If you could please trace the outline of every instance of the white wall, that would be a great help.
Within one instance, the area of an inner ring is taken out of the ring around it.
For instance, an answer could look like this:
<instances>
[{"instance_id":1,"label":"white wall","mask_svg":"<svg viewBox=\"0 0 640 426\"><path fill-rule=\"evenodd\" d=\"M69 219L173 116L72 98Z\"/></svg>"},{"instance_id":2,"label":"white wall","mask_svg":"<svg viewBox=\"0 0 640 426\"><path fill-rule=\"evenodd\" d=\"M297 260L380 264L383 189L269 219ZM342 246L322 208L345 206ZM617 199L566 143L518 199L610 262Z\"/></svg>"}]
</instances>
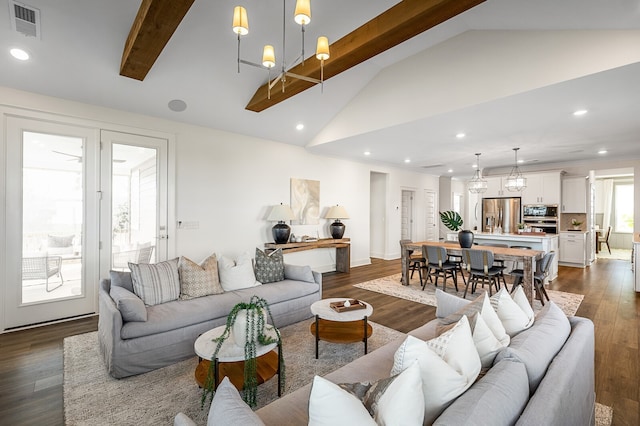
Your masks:
<instances>
[{"instance_id":1,"label":"white wall","mask_svg":"<svg viewBox=\"0 0 640 426\"><path fill-rule=\"evenodd\" d=\"M370 177L370 256L376 258L385 258L386 237L387 233L386 226L386 215L387 211L386 207L387 191L387 174L371 172Z\"/></svg>"}]
</instances>

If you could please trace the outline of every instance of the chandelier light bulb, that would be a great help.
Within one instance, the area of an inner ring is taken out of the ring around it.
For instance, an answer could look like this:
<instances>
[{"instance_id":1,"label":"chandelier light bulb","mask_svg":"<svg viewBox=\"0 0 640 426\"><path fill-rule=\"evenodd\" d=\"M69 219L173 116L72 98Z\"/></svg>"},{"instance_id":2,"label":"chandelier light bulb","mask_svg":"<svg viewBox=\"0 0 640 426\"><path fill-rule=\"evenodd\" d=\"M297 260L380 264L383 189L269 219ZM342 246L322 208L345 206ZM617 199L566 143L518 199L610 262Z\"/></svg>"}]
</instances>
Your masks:
<instances>
[{"instance_id":1,"label":"chandelier light bulb","mask_svg":"<svg viewBox=\"0 0 640 426\"><path fill-rule=\"evenodd\" d=\"M273 68L276 64L274 47L271 45L266 45L264 46L262 63L264 67L269 68Z\"/></svg>"},{"instance_id":2,"label":"chandelier light bulb","mask_svg":"<svg viewBox=\"0 0 640 426\"><path fill-rule=\"evenodd\" d=\"M300 25L308 25L311 20L310 0L297 0L294 15L294 21Z\"/></svg>"},{"instance_id":3,"label":"chandelier light bulb","mask_svg":"<svg viewBox=\"0 0 640 426\"><path fill-rule=\"evenodd\" d=\"M325 60L329 59L330 55L329 48L328 38L324 36L322 36L317 38L316 58L320 60Z\"/></svg>"},{"instance_id":4,"label":"chandelier light bulb","mask_svg":"<svg viewBox=\"0 0 640 426\"><path fill-rule=\"evenodd\" d=\"M234 8L233 19L233 32L237 34L242 36L247 35L249 31L248 22L247 12L245 8L241 6L237 6Z\"/></svg>"}]
</instances>

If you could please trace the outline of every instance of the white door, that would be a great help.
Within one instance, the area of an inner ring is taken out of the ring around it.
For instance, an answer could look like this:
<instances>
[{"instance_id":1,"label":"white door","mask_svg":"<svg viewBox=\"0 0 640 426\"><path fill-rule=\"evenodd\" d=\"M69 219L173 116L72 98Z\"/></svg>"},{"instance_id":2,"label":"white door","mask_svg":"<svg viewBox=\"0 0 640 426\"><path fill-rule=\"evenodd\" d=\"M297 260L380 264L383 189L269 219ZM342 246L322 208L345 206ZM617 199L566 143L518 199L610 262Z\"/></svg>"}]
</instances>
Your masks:
<instances>
[{"instance_id":1,"label":"white door","mask_svg":"<svg viewBox=\"0 0 640 426\"><path fill-rule=\"evenodd\" d=\"M431 190L424 190L425 202L425 241L439 241L438 230L438 211L437 204L436 192Z\"/></svg>"},{"instance_id":2,"label":"white door","mask_svg":"<svg viewBox=\"0 0 640 426\"><path fill-rule=\"evenodd\" d=\"M406 239L413 240L413 207L414 191L402 190L401 203L401 239Z\"/></svg>"},{"instance_id":3,"label":"white door","mask_svg":"<svg viewBox=\"0 0 640 426\"><path fill-rule=\"evenodd\" d=\"M26 118L9 116L6 120L6 222L5 226L6 274L4 281L5 329L35 324L97 312L98 258L98 142L97 131L93 129Z\"/></svg>"},{"instance_id":4,"label":"white door","mask_svg":"<svg viewBox=\"0 0 640 426\"><path fill-rule=\"evenodd\" d=\"M128 271L128 263L153 263L167 259L168 191L168 143L166 139L102 130L101 135L102 169L101 188L102 200L101 204L100 253L100 277L108 277L109 269Z\"/></svg>"}]
</instances>

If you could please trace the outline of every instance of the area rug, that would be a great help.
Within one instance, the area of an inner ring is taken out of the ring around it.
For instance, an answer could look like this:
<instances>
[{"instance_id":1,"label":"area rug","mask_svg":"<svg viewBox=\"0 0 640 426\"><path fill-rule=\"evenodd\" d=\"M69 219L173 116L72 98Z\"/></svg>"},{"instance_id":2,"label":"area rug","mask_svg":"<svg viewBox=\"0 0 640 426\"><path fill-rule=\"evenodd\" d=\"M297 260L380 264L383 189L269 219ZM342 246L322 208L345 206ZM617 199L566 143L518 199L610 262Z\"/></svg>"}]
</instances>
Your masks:
<instances>
[{"instance_id":1,"label":"area rug","mask_svg":"<svg viewBox=\"0 0 640 426\"><path fill-rule=\"evenodd\" d=\"M188 415L199 425L206 424L208 405L203 411L200 407L201 391L195 382L194 372L198 362L196 357L149 373L118 380L109 376L99 351L97 332L64 338L64 415L66 425L171 425L176 414L182 412ZM363 355L363 343L337 344L320 341L320 359L315 360L315 341L309 330L312 319L281 328L286 370L286 384L283 394L289 393L311 382L314 375L325 375ZM374 331L368 342L370 352L405 334L370 321ZM264 406L277 398L277 378L275 377L258 388L258 406Z\"/></svg>"},{"instance_id":2,"label":"area rug","mask_svg":"<svg viewBox=\"0 0 640 426\"><path fill-rule=\"evenodd\" d=\"M603 250L596 254L597 259L608 259L623 260L629 262L631 261L631 249L612 249L610 254L607 249L603 245Z\"/></svg>"},{"instance_id":3,"label":"area rug","mask_svg":"<svg viewBox=\"0 0 640 426\"><path fill-rule=\"evenodd\" d=\"M436 306L435 287L432 283L427 283L424 292L417 278L412 280L409 286L405 286L400 283L401 273L353 285L356 287L424 304ZM568 316L574 316L584 297L584 295L551 290L546 289L550 299L555 302ZM450 278L447 283L447 287L446 291L452 294L456 294L461 298L464 293L464 285L460 279L458 286L459 291L457 293ZM467 299L471 300L484 292L483 288L479 287L476 291L476 296L467 295ZM534 311L541 310L542 304L536 299L533 306Z\"/></svg>"},{"instance_id":4,"label":"area rug","mask_svg":"<svg viewBox=\"0 0 640 426\"><path fill-rule=\"evenodd\" d=\"M595 407L595 426L609 426L612 424L613 414L613 408L596 402Z\"/></svg>"}]
</instances>

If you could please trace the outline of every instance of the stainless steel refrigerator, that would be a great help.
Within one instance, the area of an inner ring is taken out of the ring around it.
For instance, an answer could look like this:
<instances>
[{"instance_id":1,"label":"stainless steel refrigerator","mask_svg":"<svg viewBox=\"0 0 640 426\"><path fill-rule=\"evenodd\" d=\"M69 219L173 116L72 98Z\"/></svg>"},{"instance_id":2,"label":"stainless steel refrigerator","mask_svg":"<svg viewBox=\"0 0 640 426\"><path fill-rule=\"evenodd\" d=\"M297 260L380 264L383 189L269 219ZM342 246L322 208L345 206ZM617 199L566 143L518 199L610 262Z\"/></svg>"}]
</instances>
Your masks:
<instances>
[{"instance_id":1,"label":"stainless steel refrigerator","mask_svg":"<svg viewBox=\"0 0 640 426\"><path fill-rule=\"evenodd\" d=\"M483 232L495 232L501 230L502 233L517 233L517 224L521 222L521 197L511 197L509 198L483 198L482 209L482 216Z\"/></svg>"}]
</instances>

